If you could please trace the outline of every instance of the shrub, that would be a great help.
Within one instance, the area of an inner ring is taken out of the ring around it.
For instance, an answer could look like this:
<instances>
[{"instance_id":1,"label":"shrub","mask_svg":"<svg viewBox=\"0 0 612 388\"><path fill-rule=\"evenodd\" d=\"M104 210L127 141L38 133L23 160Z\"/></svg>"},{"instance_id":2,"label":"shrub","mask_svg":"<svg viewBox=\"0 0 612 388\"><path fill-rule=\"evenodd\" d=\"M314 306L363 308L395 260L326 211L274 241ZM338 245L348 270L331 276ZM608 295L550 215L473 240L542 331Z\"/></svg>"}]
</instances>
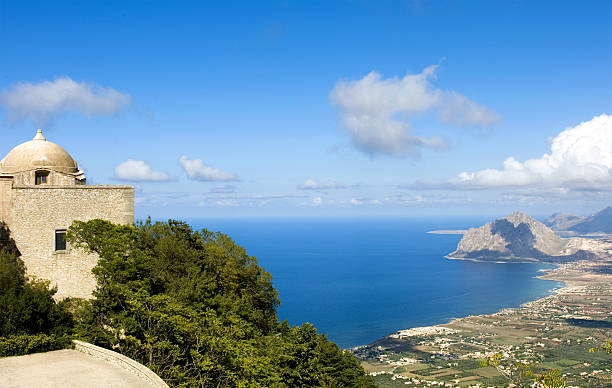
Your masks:
<instances>
[{"instance_id":1,"label":"shrub","mask_svg":"<svg viewBox=\"0 0 612 388\"><path fill-rule=\"evenodd\" d=\"M41 334L30 335L24 334L5 337L0 337L0 357L15 356L25 355L28 354L63 349L72 347L72 342L70 337L66 336L62 336Z\"/></svg>"}]
</instances>

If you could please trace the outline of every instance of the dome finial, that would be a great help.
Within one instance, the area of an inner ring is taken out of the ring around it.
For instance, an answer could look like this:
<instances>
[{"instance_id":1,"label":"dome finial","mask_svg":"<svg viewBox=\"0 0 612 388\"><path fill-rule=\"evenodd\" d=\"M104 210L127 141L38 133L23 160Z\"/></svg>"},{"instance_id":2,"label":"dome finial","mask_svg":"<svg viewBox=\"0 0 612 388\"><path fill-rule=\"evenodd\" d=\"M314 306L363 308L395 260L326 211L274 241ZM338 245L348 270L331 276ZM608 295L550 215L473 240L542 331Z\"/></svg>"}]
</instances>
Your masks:
<instances>
[{"instance_id":1,"label":"dome finial","mask_svg":"<svg viewBox=\"0 0 612 388\"><path fill-rule=\"evenodd\" d=\"M46 140L44 136L42 134L42 129L38 129L36 134L33 140Z\"/></svg>"}]
</instances>

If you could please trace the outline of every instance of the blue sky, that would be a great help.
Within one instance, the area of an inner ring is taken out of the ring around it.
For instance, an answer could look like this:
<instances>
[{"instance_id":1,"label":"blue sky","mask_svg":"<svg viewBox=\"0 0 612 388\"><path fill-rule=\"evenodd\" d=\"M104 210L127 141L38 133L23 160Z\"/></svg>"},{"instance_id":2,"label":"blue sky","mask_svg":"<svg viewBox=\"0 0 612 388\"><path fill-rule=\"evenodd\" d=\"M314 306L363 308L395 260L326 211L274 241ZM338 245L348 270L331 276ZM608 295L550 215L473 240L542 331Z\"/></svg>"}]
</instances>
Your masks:
<instances>
[{"instance_id":1,"label":"blue sky","mask_svg":"<svg viewBox=\"0 0 612 388\"><path fill-rule=\"evenodd\" d=\"M170 217L313 215L456 215L477 213L497 215L520 209L539 216L558 211L588 214L608 205L612 188L612 71L612 5L608 2L452 1L162 2L0 2L0 126L4 139L0 148L2 154L33 136L40 126L48 139L66 148L86 172L89 184L135 184L137 216Z\"/></svg>"}]
</instances>

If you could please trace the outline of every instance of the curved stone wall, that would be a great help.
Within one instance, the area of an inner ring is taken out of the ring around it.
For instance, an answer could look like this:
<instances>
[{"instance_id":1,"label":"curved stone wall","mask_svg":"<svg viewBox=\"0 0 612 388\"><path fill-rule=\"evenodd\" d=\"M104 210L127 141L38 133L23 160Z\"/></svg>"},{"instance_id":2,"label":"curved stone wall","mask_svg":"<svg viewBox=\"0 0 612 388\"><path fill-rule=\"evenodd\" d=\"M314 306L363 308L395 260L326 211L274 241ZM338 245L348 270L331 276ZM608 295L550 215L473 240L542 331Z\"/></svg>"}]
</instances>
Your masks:
<instances>
[{"instance_id":1,"label":"curved stone wall","mask_svg":"<svg viewBox=\"0 0 612 388\"><path fill-rule=\"evenodd\" d=\"M131 373L148 382L152 387L161 388L169 388L167 384L155 373L145 366L132 359L113 351L91 344L76 340L73 340L76 350L98 359L101 359L109 363L127 370Z\"/></svg>"}]
</instances>

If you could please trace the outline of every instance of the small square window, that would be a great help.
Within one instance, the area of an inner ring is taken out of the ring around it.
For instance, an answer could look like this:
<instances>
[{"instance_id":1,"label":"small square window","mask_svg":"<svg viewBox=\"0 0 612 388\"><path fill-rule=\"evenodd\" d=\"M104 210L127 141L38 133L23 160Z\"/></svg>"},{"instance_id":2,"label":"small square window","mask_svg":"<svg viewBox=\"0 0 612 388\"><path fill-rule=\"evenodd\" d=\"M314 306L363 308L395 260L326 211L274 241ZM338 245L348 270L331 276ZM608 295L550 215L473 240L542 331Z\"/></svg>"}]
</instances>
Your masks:
<instances>
[{"instance_id":1,"label":"small square window","mask_svg":"<svg viewBox=\"0 0 612 388\"><path fill-rule=\"evenodd\" d=\"M67 247L67 244L65 238L66 234L66 230L56 230L55 233L55 251L66 251Z\"/></svg>"},{"instance_id":2,"label":"small square window","mask_svg":"<svg viewBox=\"0 0 612 388\"><path fill-rule=\"evenodd\" d=\"M47 171L37 171L35 174L35 183L36 185L47 184L48 180L49 172Z\"/></svg>"}]
</instances>

